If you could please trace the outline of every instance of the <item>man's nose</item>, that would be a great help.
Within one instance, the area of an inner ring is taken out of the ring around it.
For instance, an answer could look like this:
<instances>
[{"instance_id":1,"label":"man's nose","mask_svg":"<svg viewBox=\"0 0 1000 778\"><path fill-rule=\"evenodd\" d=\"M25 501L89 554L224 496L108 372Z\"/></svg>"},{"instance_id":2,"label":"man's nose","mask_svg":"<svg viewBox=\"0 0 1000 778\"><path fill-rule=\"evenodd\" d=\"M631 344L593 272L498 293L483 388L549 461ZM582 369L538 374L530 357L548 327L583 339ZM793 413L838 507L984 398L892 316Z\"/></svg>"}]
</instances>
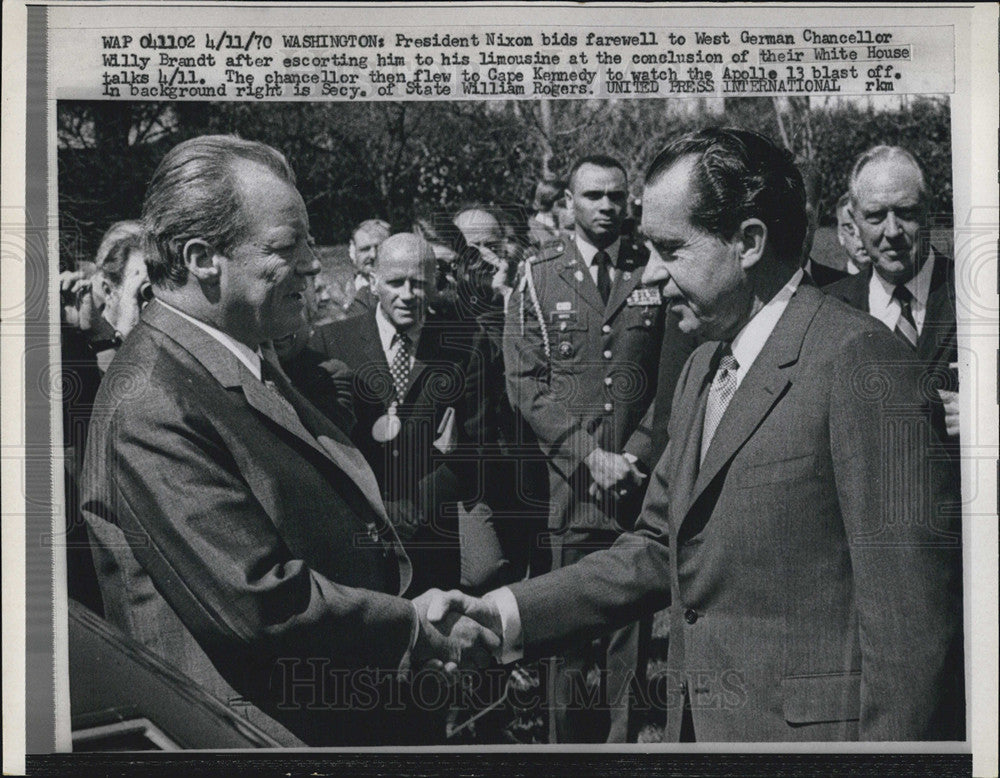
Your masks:
<instances>
[{"instance_id":1,"label":"man's nose","mask_svg":"<svg viewBox=\"0 0 1000 778\"><path fill-rule=\"evenodd\" d=\"M898 236L901 231L899 227L899 224L893 211L889 211L886 218L885 225L885 235L890 238Z\"/></svg>"},{"instance_id":2,"label":"man's nose","mask_svg":"<svg viewBox=\"0 0 1000 778\"><path fill-rule=\"evenodd\" d=\"M650 257L643 272L641 280L644 285L660 284L670 278L666 263L659 255L656 251L651 251Z\"/></svg>"}]
</instances>

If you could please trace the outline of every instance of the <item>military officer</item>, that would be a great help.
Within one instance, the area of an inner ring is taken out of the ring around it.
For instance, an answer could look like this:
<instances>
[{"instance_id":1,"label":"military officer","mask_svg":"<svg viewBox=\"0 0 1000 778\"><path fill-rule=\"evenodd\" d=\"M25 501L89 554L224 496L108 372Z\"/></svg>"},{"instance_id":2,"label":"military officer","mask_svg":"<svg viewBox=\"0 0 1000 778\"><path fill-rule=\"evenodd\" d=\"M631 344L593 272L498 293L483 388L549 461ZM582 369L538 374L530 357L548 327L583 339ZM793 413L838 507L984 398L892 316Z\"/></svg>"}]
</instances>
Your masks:
<instances>
[{"instance_id":1,"label":"military officer","mask_svg":"<svg viewBox=\"0 0 1000 778\"><path fill-rule=\"evenodd\" d=\"M504 345L508 390L512 401L531 426L549 463L551 540L554 568L565 566L594 551L611 545L620 533L632 527L641 505L647 474L656 463L666 437L656 430L666 424L670 408L651 409L659 380L674 383L693 345L672 323L667 324L658 289L643 287L640 282L646 258L620 239L628 195L626 172L620 162L605 155L580 158L572 168L569 191L576 221L573 235L547 243L527 265L508 306ZM557 659L549 669L550 741L555 742L625 742L628 736L627 685L636 672L639 625L632 625L595 645ZM607 661L597 706L582 704L595 699L585 683L588 668L596 657Z\"/></svg>"}]
</instances>

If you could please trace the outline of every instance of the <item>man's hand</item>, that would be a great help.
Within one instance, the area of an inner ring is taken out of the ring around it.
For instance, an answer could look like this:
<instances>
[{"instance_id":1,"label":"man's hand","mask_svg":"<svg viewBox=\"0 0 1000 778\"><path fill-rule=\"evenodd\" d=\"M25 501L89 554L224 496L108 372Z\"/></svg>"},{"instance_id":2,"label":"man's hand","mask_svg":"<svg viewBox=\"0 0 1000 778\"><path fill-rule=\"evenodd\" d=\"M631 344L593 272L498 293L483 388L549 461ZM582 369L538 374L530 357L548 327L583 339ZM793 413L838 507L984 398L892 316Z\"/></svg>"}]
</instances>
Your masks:
<instances>
[{"instance_id":1,"label":"man's hand","mask_svg":"<svg viewBox=\"0 0 1000 778\"><path fill-rule=\"evenodd\" d=\"M494 607L489 614L489 606L458 591L446 592L433 588L413 600L419 616L418 636L412 652L413 665L433 665L452 675L460 669L478 669L490 665L501 644L500 633L501 629L499 614Z\"/></svg>"},{"instance_id":2,"label":"man's hand","mask_svg":"<svg viewBox=\"0 0 1000 778\"><path fill-rule=\"evenodd\" d=\"M958 392L940 389L938 391L943 405L946 431L947 435L952 438L956 438L960 435L959 416L959 397Z\"/></svg>"},{"instance_id":3,"label":"man's hand","mask_svg":"<svg viewBox=\"0 0 1000 778\"><path fill-rule=\"evenodd\" d=\"M585 462L596 485L601 489L607 490L614 487L631 474L631 464L623 455L612 453L598 447L586 457Z\"/></svg>"}]
</instances>

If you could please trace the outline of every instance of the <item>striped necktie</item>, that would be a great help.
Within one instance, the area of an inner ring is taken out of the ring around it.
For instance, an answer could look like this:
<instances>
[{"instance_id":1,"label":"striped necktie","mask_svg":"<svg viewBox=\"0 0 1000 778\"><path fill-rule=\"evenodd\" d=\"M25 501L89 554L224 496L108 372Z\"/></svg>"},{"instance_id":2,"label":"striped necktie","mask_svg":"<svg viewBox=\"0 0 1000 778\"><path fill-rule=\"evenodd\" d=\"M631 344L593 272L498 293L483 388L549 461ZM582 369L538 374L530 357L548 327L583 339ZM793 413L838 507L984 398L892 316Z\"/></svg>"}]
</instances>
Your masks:
<instances>
[{"instance_id":1,"label":"striped necktie","mask_svg":"<svg viewBox=\"0 0 1000 778\"><path fill-rule=\"evenodd\" d=\"M898 285L894 288L892 296L900 305L900 315L895 328L896 335L903 339L910 347L915 349L917 345L918 333L912 310L913 295L905 285Z\"/></svg>"}]
</instances>

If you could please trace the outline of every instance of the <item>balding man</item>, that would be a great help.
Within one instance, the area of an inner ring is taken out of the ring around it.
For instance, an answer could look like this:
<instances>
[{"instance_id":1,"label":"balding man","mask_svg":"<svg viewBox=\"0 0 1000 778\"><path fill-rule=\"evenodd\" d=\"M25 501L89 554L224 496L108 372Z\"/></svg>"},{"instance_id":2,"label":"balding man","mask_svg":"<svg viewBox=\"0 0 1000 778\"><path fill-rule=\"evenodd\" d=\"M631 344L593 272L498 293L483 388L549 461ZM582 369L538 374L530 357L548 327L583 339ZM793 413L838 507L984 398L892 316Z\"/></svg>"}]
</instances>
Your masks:
<instances>
[{"instance_id":1,"label":"balding man","mask_svg":"<svg viewBox=\"0 0 1000 778\"><path fill-rule=\"evenodd\" d=\"M940 250L931 245L927 231L927 205L926 180L921 163L905 148L882 145L864 152L855 162L850 177L850 210L864 251L871 260L869 268L825 289L828 293L879 319L905 343L908 349L923 365L926 384L937 388L940 401L933 404L935 427L947 438L954 458L958 457L957 336L953 261Z\"/></svg>"},{"instance_id":2,"label":"balding man","mask_svg":"<svg viewBox=\"0 0 1000 778\"><path fill-rule=\"evenodd\" d=\"M372 271L372 287L379 304L365 315L319 327L311 345L329 359L339 360L350 371L357 422L352 437L374 471L383 496L413 561L414 581L410 590L417 593L431 586L459 584L459 547L455 502L475 496L476 485L475 462L455 455L469 440L463 425L471 417L478 390L474 385L479 366L470 364L473 356L449 334L449 323L428 317L428 297L434 285L435 257L430 244L414 233L398 233L381 243Z\"/></svg>"},{"instance_id":3,"label":"balding man","mask_svg":"<svg viewBox=\"0 0 1000 778\"><path fill-rule=\"evenodd\" d=\"M500 254L503 250L504 234L502 226L497 218L491 213L483 209L473 207L462 210L456 215L454 222L462 234L468 244L481 250L484 248L495 254Z\"/></svg>"}]
</instances>

